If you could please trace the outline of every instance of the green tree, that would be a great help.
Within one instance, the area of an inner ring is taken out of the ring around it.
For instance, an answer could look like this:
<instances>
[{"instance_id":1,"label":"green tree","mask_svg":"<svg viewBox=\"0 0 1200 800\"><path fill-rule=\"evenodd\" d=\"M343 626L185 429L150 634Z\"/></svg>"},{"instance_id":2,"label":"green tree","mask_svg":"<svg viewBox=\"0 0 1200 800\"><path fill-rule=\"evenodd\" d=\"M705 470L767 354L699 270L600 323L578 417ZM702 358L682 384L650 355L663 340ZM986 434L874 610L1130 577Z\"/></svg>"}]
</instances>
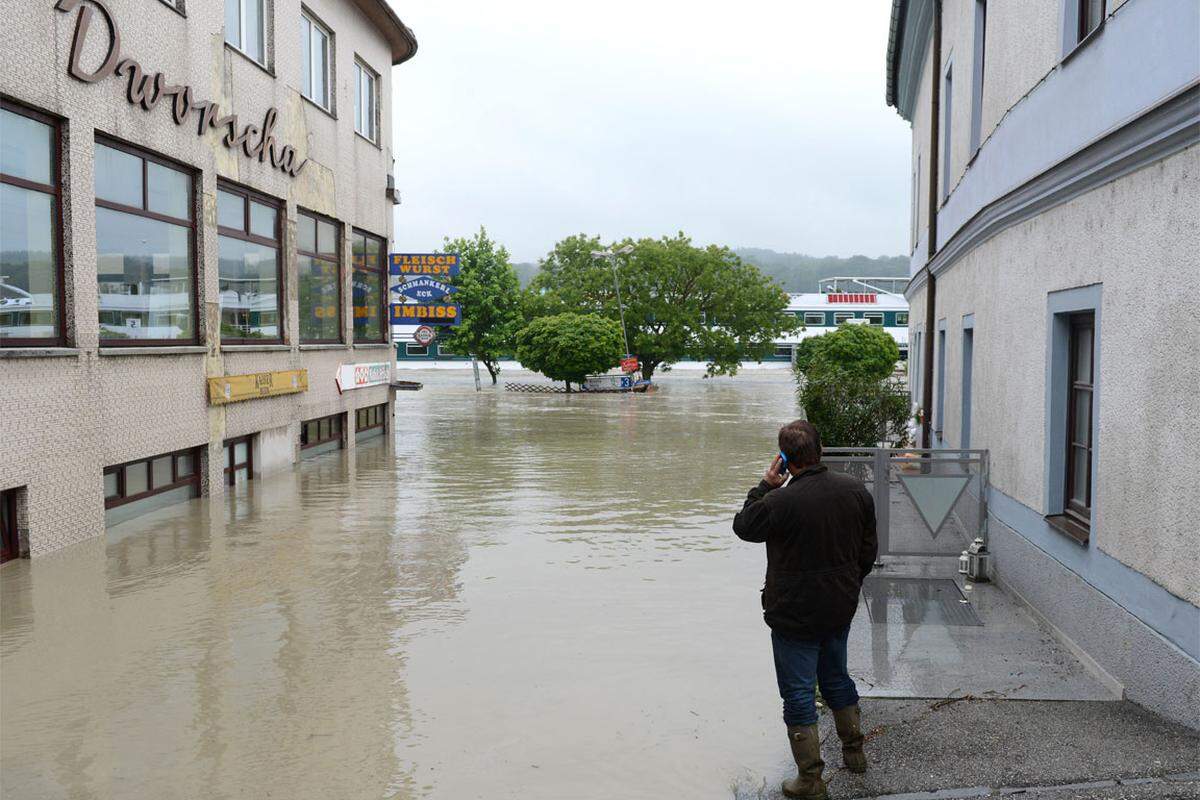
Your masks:
<instances>
[{"instance_id":1,"label":"green tree","mask_svg":"<svg viewBox=\"0 0 1200 800\"><path fill-rule=\"evenodd\" d=\"M843 324L833 332L805 339L795 356L799 399L808 420L817 427L825 445L846 447L870 447L882 442L904 443L907 434L908 396L890 377L900 354L893 338L882 329L864 325Z\"/></svg>"},{"instance_id":2,"label":"green tree","mask_svg":"<svg viewBox=\"0 0 1200 800\"><path fill-rule=\"evenodd\" d=\"M494 385L500 371L499 362L502 357L514 353L515 337L523 321L520 313L521 293L517 275L510 262L507 250L490 239L482 226L473 238L445 239L444 251L460 254L460 273L449 281L460 290L450 298L462 306L462 318L459 326L445 329L439 336L440 343L452 352L473 354L485 365Z\"/></svg>"},{"instance_id":3,"label":"green tree","mask_svg":"<svg viewBox=\"0 0 1200 800\"><path fill-rule=\"evenodd\" d=\"M572 382L581 383L588 374L604 373L619 362L623 347L619 324L596 314L563 313L555 315L538 317L517 334L517 356L523 366L543 374L552 379L565 381L569 393Z\"/></svg>"},{"instance_id":4,"label":"green tree","mask_svg":"<svg viewBox=\"0 0 1200 800\"><path fill-rule=\"evenodd\" d=\"M641 361L643 376L649 380L657 369L688 358L708 363L707 375L734 374L741 360L761 360L774 352L774 341L799 326L796 320L785 312L789 297L780 287L724 246L695 247L682 232L676 236L615 243L614 247L632 244L633 252L616 259L630 348ZM612 266L608 260L594 258L592 252L604 249L599 238L580 234L560 241L540 264L540 270L525 293L526 318L572 311L600 314L619 323L620 315Z\"/></svg>"}]
</instances>

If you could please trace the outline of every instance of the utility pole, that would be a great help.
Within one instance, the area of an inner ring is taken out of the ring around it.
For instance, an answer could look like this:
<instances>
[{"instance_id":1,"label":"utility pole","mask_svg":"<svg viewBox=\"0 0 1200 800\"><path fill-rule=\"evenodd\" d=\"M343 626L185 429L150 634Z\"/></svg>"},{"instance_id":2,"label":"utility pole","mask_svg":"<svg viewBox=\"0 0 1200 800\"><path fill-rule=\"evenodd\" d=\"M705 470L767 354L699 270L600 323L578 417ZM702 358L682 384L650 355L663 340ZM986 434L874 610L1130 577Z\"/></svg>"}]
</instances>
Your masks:
<instances>
[{"instance_id":1,"label":"utility pole","mask_svg":"<svg viewBox=\"0 0 1200 800\"><path fill-rule=\"evenodd\" d=\"M627 335L622 301L620 290L619 277L616 267L616 255L629 255L633 250L634 245L630 244L615 250L595 251L591 253L592 258L608 260L613 273L617 297L626 358L633 355L630 351Z\"/></svg>"}]
</instances>

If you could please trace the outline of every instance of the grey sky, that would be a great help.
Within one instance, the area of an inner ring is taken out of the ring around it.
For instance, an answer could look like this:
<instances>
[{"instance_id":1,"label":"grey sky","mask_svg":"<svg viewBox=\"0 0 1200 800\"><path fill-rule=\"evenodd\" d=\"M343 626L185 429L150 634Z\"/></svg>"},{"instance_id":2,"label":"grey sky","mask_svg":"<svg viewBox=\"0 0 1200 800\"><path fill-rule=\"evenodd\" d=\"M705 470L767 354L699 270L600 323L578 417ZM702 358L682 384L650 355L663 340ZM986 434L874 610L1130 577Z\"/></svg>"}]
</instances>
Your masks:
<instances>
[{"instance_id":1,"label":"grey sky","mask_svg":"<svg viewBox=\"0 0 1200 800\"><path fill-rule=\"evenodd\" d=\"M482 224L521 261L536 260L564 235L587 231L607 238L657 236L683 230L698 242L762 247L820 255L895 255L907 251L910 135L907 125L884 102L884 59L890 3L886 0L839 2L752 0L711 5L657 0L614 0L601 4L535 0L390 0L421 43L418 55L394 71L395 170L404 203L396 211L395 248L412 252L439 249L443 235L468 235Z\"/></svg>"}]
</instances>

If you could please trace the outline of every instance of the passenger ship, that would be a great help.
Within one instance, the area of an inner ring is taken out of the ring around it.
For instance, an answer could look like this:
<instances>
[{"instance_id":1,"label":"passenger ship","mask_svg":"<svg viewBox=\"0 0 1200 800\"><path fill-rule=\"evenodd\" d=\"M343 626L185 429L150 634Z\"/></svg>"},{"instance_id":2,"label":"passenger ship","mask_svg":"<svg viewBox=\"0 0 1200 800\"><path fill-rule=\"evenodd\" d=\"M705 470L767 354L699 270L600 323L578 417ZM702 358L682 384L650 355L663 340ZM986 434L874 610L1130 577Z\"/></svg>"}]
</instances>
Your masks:
<instances>
[{"instance_id":1,"label":"passenger ship","mask_svg":"<svg viewBox=\"0 0 1200 800\"><path fill-rule=\"evenodd\" d=\"M800 319L805 328L776 342L775 353L764 362L791 362L796 344L804 339L831 331L844 322L881 326L897 341L901 360L906 360L908 352L908 322L909 306L902 292L908 278L892 277L833 277L820 280L818 292L791 294L787 312ZM427 348L413 341L412 335L417 327L395 325L392 329L397 361L431 365L437 362L469 362L469 355L445 351L436 340Z\"/></svg>"}]
</instances>

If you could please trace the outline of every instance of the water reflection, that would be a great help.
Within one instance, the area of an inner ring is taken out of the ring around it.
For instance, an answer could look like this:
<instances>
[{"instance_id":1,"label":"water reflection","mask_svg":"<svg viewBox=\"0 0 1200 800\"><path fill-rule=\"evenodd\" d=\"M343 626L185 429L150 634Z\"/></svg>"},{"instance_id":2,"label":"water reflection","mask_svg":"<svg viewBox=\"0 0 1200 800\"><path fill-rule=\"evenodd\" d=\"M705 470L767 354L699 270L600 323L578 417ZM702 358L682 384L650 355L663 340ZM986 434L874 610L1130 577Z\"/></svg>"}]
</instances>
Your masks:
<instances>
[{"instance_id":1,"label":"water reflection","mask_svg":"<svg viewBox=\"0 0 1200 800\"><path fill-rule=\"evenodd\" d=\"M373 798L727 796L730 776L746 770L774 776L778 714L756 596L762 573L762 551L735 545L728 528L731 511L771 454L774 426L795 413L790 384L783 372L716 381L667 377L662 393L641 397L570 397L475 393L468 374L425 374L426 390L399 397L395 440L362 442L353 455L327 453L215 503L203 498L131 520L98 539L31 562L14 562L1 570L0 795L16 797L160 798L201 797Z\"/></svg>"}]
</instances>

